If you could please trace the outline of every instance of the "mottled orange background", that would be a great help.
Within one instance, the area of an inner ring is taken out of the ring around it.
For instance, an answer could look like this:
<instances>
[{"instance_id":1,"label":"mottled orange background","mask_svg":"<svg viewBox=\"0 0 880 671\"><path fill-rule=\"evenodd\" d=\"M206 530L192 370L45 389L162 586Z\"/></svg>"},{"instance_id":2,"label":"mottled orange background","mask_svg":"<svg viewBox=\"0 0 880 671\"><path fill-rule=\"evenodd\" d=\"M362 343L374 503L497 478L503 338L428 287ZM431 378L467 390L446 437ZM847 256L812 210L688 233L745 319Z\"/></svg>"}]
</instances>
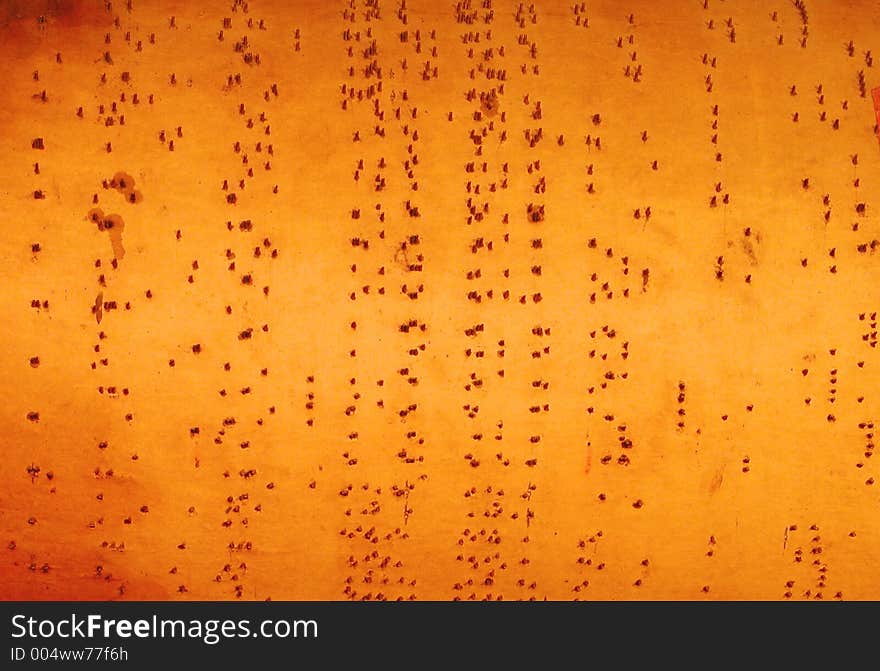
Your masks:
<instances>
[{"instance_id":1,"label":"mottled orange background","mask_svg":"<svg viewBox=\"0 0 880 671\"><path fill-rule=\"evenodd\" d=\"M874 434L879 404L877 197L880 162L873 103L880 18L872 2L702 1L481 2L268 0L241 2L7 0L0 11L0 145L2 448L0 595L3 599L634 599L877 599L880 552Z\"/></svg>"}]
</instances>

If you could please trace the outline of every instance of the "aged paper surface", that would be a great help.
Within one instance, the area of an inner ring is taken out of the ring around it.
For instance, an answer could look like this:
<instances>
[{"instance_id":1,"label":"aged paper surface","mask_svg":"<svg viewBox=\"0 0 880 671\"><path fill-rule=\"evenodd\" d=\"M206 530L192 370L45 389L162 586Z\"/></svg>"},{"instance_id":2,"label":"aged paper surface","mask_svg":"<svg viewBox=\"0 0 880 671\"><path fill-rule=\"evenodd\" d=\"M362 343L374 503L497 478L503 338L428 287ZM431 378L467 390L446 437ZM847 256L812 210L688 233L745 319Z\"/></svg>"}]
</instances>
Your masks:
<instances>
[{"instance_id":1,"label":"aged paper surface","mask_svg":"<svg viewBox=\"0 0 880 671\"><path fill-rule=\"evenodd\" d=\"M4 599L876 599L880 536L874 443L878 411L877 286L880 83L871 51L879 47L880 19L870 2L484 2L261 0L226 2L8 0L0 12L2 193L2 455L0 594Z\"/></svg>"}]
</instances>

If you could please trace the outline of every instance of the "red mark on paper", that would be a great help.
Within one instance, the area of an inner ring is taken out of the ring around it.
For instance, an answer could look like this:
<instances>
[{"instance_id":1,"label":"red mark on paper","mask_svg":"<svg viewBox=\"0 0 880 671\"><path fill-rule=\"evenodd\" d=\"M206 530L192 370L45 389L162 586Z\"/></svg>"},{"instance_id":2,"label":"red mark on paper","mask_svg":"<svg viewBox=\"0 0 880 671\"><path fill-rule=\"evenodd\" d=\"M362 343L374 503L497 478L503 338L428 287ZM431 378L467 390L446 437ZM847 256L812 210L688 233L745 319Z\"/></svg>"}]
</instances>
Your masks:
<instances>
[{"instance_id":1,"label":"red mark on paper","mask_svg":"<svg viewBox=\"0 0 880 671\"><path fill-rule=\"evenodd\" d=\"M878 136L878 139L880 139L880 87L875 87L872 91L873 102L875 111L876 120L875 131Z\"/></svg>"}]
</instances>

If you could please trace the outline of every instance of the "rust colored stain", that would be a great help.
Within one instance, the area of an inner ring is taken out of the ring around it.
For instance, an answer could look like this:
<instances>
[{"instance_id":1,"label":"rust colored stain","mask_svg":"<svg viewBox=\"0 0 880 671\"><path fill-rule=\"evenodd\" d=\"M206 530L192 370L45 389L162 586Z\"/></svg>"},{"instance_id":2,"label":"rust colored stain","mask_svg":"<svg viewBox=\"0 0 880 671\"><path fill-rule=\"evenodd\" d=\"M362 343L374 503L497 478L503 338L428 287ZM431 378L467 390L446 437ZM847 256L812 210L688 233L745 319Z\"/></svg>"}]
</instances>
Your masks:
<instances>
[{"instance_id":1,"label":"rust colored stain","mask_svg":"<svg viewBox=\"0 0 880 671\"><path fill-rule=\"evenodd\" d=\"M872 89L872 96L875 113L876 121L875 132L880 139L880 87L875 87L877 88Z\"/></svg>"}]
</instances>

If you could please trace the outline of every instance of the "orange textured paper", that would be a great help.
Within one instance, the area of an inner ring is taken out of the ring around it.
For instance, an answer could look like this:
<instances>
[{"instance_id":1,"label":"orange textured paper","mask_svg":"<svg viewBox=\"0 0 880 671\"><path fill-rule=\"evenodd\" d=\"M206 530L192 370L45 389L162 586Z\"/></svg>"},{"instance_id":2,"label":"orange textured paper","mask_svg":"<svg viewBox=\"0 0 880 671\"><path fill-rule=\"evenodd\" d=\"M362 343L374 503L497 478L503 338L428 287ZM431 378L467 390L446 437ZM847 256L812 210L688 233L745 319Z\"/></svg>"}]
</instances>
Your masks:
<instances>
[{"instance_id":1,"label":"orange textured paper","mask_svg":"<svg viewBox=\"0 0 880 671\"><path fill-rule=\"evenodd\" d=\"M877 339L880 152L876 137L878 15L871 2L441 2L402 0L200 2L37 0L1 3L0 248L2 483L0 490L0 596L4 599L372 599L794 599L877 599L880 535L875 433L880 407Z\"/></svg>"}]
</instances>

